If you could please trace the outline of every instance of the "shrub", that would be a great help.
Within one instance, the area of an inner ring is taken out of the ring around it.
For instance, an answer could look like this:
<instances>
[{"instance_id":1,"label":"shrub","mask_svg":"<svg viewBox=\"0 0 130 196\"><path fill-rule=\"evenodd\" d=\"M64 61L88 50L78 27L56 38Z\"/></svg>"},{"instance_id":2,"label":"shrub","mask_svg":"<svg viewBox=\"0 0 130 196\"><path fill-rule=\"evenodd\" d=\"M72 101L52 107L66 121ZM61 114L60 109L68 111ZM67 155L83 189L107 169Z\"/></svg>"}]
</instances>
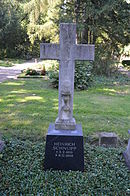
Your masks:
<instances>
[{"instance_id":1,"label":"shrub","mask_svg":"<svg viewBox=\"0 0 130 196\"><path fill-rule=\"evenodd\" d=\"M54 65L49 69L48 74L51 84L54 88L58 88L59 82L59 65L57 64L55 65Z\"/></svg>"},{"instance_id":2,"label":"shrub","mask_svg":"<svg viewBox=\"0 0 130 196\"><path fill-rule=\"evenodd\" d=\"M75 89L85 90L86 89L90 86L91 86L93 80L92 73L92 69L93 67L91 62L83 61L77 61L75 67L75 79L74 83Z\"/></svg>"},{"instance_id":3,"label":"shrub","mask_svg":"<svg viewBox=\"0 0 130 196\"><path fill-rule=\"evenodd\" d=\"M35 70L31 69L27 69L25 72L25 75L39 75L39 73Z\"/></svg>"},{"instance_id":4,"label":"shrub","mask_svg":"<svg viewBox=\"0 0 130 196\"><path fill-rule=\"evenodd\" d=\"M107 44L109 43L103 43L105 44L96 45L95 51L96 50L94 63L93 64L93 73L96 75L101 75L108 76L108 77L116 73L117 71L117 69L119 61L117 54L116 54L112 56L111 53L111 45Z\"/></svg>"},{"instance_id":5,"label":"shrub","mask_svg":"<svg viewBox=\"0 0 130 196\"><path fill-rule=\"evenodd\" d=\"M92 63L84 61L78 61L76 62L75 71L75 79L74 83L75 89L78 89L83 90L88 88L91 84L93 80L92 77ZM53 66L49 71L49 78L51 83L54 88L58 88L59 80L59 66L55 65L57 66Z\"/></svg>"}]
</instances>

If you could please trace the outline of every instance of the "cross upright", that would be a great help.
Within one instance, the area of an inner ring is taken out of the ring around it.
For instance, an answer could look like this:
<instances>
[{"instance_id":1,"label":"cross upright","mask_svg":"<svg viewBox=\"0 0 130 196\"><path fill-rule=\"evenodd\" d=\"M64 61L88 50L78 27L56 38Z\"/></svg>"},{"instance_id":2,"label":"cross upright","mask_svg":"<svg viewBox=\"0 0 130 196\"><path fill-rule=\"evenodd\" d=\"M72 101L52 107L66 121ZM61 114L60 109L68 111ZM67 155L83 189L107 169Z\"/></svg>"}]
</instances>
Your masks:
<instances>
[{"instance_id":1,"label":"cross upright","mask_svg":"<svg viewBox=\"0 0 130 196\"><path fill-rule=\"evenodd\" d=\"M75 130L76 124L76 122L73 116L73 104L74 84L74 78L75 60L94 60L94 45L80 44L76 44L76 24L72 23L61 23L60 26L60 44L42 43L40 45L40 58L43 59L47 59L58 60L60 61L59 68L59 109L58 116L55 122L55 129L60 130Z\"/></svg>"}]
</instances>

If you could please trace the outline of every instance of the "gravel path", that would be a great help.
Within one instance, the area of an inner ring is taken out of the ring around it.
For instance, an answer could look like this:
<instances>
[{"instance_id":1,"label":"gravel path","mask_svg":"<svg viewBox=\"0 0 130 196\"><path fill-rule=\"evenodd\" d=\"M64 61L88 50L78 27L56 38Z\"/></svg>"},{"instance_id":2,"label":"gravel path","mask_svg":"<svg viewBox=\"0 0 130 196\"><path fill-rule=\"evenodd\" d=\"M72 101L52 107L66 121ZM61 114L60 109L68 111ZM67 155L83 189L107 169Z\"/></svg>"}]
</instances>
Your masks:
<instances>
[{"instance_id":1,"label":"gravel path","mask_svg":"<svg viewBox=\"0 0 130 196\"><path fill-rule=\"evenodd\" d=\"M21 72L21 70L18 70L17 68L17 70L4 67L0 67L0 83L6 80L11 79L17 79L17 77Z\"/></svg>"},{"instance_id":2,"label":"gravel path","mask_svg":"<svg viewBox=\"0 0 130 196\"><path fill-rule=\"evenodd\" d=\"M7 80L12 79L17 79L17 76L22 72L20 71L28 68L33 68L33 66L34 66L38 63L33 61L35 60L30 60L32 61L28 61L24 63L20 64L16 64L15 66L11 67L0 67L0 83L1 83ZM38 62L39 64L41 63L39 62Z\"/></svg>"}]
</instances>

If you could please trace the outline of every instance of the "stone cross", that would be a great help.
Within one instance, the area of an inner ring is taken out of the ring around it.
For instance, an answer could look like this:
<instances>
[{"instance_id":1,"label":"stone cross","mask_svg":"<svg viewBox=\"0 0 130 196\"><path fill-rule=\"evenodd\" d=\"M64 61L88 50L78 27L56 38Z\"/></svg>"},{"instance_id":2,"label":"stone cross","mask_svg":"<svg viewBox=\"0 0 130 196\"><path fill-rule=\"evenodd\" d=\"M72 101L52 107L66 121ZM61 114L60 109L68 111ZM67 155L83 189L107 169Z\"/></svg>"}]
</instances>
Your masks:
<instances>
[{"instance_id":1,"label":"stone cross","mask_svg":"<svg viewBox=\"0 0 130 196\"><path fill-rule=\"evenodd\" d=\"M73 104L74 84L74 78L75 60L94 60L94 45L78 44L76 44L76 24L72 23L61 23L60 26L60 44L42 43L40 45L40 58L43 59L49 59L58 60L60 61L59 68L59 108L58 117L55 122L55 129L62 130L75 130L76 125L76 121L73 117Z\"/></svg>"}]
</instances>

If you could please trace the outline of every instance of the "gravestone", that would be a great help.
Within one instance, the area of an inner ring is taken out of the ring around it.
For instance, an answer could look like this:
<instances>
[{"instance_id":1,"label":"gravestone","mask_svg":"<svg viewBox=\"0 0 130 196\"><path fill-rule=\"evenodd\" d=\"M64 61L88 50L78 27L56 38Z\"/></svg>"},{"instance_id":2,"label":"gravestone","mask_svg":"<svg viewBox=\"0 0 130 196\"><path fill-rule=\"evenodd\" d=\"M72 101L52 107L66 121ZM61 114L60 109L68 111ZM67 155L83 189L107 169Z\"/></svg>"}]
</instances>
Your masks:
<instances>
[{"instance_id":1,"label":"gravestone","mask_svg":"<svg viewBox=\"0 0 130 196\"><path fill-rule=\"evenodd\" d=\"M58 116L54 124L50 124L47 135L46 139L45 162L45 169L66 170L66 171L71 170L78 170L83 171L84 169L83 141L83 136L82 129L81 125L76 124L75 118L73 116L73 105L74 83L74 76L75 60L94 60L94 45L76 44L76 24L70 23L61 23L60 26L60 44L52 44L44 43L40 44L40 59L45 59L60 60L59 69L59 107Z\"/></svg>"},{"instance_id":2,"label":"gravestone","mask_svg":"<svg viewBox=\"0 0 130 196\"><path fill-rule=\"evenodd\" d=\"M117 145L118 139L116 134L111 132L101 132L103 133L99 133L99 146L110 147L116 147Z\"/></svg>"},{"instance_id":3,"label":"gravestone","mask_svg":"<svg viewBox=\"0 0 130 196\"><path fill-rule=\"evenodd\" d=\"M130 170L130 139L129 137L127 148L125 152L124 151L123 155L125 159L126 164L129 170ZM130 135L130 130L128 132Z\"/></svg>"}]
</instances>

